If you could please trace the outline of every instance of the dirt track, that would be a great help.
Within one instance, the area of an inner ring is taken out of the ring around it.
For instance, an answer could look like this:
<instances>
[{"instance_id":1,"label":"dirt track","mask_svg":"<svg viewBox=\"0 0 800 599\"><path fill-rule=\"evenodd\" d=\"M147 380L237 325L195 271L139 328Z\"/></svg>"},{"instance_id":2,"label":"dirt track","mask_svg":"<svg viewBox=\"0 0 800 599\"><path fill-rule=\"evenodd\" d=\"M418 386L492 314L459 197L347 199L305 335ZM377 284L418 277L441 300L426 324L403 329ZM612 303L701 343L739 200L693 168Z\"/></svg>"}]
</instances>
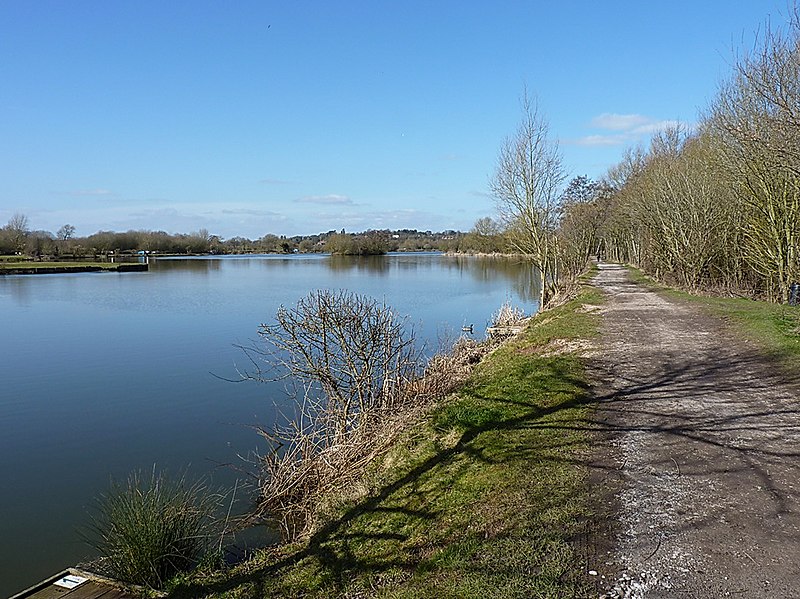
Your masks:
<instances>
[{"instance_id":1,"label":"dirt track","mask_svg":"<svg viewBox=\"0 0 800 599\"><path fill-rule=\"evenodd\" d=\"M603 265L594 283L608 294L600 348L590 363L595 393L600 400L595 423L600 441L593 471L597 504L609 514L595 553L598 590L606 597L680 597L703 598L740 597L800 598L800 395L796 381L776 371L754 347L731 336L720 321L704 314L695 307L671 300L632 284L622 266Z\"/></svg>"}]
</instances>

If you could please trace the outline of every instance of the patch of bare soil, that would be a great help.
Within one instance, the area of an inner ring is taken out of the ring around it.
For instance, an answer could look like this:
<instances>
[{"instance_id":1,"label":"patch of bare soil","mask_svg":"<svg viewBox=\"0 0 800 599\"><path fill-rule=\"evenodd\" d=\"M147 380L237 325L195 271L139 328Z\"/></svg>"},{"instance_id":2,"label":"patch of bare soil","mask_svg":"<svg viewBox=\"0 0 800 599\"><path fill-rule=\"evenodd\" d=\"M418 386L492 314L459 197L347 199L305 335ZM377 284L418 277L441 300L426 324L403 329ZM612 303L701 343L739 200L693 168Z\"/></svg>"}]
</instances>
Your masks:
<instances>
[{"instance_id":1,"label":"patch of bare soil","mask_svg":"<svg viewBox=\"0 0 800 599\"><path fill-rule=\"evenodd\" d=\"M595 283L610 296L604 314L602 342L589 362L594 392L600 403L593 423L597 436L597 450L591 465L595 508L608 519L593 524L588 568L602 598L643 598L800 597L800 417L798 384L767 361L754 347L732 336L720 321L678 301L667 299L630 282L625 268L603 264Z\"/></svg>"},{"instance_id":2,"label":"patch of bare soil","mask_svg":"<svg viewBox=\"0 0 800 599\"><path fill-rule=\"evenodd\" d=\"M531 345L520 349L519 353L529 355L536 355L544 357L548 357L572 353L585 357L592 356L595 346L591 341L583 339L566 339L558 338L551 340L545 344L537 345Z\"/></svg>"}]
</instances>

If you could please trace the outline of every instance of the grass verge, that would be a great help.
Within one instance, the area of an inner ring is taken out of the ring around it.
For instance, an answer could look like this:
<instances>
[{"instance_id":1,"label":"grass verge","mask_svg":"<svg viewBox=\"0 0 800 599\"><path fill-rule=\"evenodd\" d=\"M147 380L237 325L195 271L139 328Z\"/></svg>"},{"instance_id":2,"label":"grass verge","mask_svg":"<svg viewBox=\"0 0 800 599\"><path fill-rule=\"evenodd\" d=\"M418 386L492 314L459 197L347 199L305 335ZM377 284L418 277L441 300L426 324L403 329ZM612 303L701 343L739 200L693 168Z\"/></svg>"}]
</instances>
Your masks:
<instances>
[{"instance_id":1,"label":"grass verge","mask_svg":"<svg viewBox=\"0 0 800 599\"><path fill-rule=\"evenodd\" d=\"M706 312L722 319L741 336L755 343L762 348L769 357L785 367L797 367L800 363L800 307L777 304L743 298L700 296L664 286L654 281L639 270L628 266L632 281L654 290L663 292L672 297L688 301L703 308Z\"/></svg>"},{"instance_id":2,"label":"grass verge","mask_svg":"<svg viewBox=\"0 0 800 599\"><path fill-rule=\"evenodd\" d=\"M15 274L15 273L28 274L47 273L45 274L75 272L106 271L147 270L146 265L135 263L81 262L77 263L63 262L37 262L27 261L25 262L0 262L0 273Z\"/></svg>"},{"instance_id":3,"label":"grass verge","mask_svg":"<svg viewBox=\"0 0 800 599\"><path fill-rule=\"evenodd\" d=\"M412 428L350 498L340 498L328 507L327 523L301 545L271 549L230 571L200 574L181 581L172 589L171 597L219 596L245 598L280 597L461 597L564 597L587 596L580 553L575 547L588 511L585 461L590 439L582 424L592 408L581 358L565 348L575 348L575 341L596 336L598 317L585 304L600 304L603 296L596 290L585 286L576 300L539 315L522 334L487 356L462 390L444 401Z\"/></svg>"}]
</instances>

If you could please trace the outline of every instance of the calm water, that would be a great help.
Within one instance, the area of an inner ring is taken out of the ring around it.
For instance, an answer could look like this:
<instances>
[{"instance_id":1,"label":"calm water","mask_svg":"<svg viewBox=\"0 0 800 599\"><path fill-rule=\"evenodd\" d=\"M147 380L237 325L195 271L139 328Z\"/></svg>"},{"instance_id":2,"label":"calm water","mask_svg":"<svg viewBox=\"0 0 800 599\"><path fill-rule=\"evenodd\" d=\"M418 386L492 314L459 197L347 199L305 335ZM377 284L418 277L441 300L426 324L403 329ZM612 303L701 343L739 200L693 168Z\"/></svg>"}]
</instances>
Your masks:
<instances>
[{"instance_id":1,"label":"calm water","mask_svg":"<svg viewBox=\"0 0 800 599\"><path fill-rule=\"evenodd\" d=\"M275 389L254 383L229 383L221 378L236 378L236 367L247 362L238 346L254 340L259 323L268 322L281 304L291 304L315 288L345 288L382 299L402 314L408 314L420 337L434 348L439 337L457 335L463 325L473 323L478 335L493 313L507 299L531 312L536 309L531 268L513 261L411 254L359 259L322 256L260 256L158 260L148 273L51 275L0 277L0 493L0 598L92 555L77 533L95 496L108 487L110 478L124 479L131 470L165 467L172 472L188 468L191 475L212 477L214 484L231 485L237 473L223 464L243 465L237 455L245 455L259 447L259 437L246 425L272 422L275 403L283 400Z\"/></svg>"}]
</instances>

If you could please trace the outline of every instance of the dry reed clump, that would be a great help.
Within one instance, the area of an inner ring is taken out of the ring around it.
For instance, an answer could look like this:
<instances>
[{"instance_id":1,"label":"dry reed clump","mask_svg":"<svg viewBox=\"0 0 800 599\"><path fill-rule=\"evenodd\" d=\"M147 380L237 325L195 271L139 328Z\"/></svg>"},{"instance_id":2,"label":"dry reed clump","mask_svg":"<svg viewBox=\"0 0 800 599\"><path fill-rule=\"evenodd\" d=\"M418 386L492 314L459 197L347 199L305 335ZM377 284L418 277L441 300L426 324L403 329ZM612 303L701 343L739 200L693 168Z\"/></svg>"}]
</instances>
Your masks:
<instances>
[{"instance_id":1,"label":"dry reed clump","mask_svg":"<svg viewBox=\"0 0 800 599\"><path fill-rule=\"evenodd\" d=\"M496 327L510 327L522 325L526 320L525 312L520 308L513 306L510 301L507 301L492 315L491 326Z\"/></svg>"},{"instance_id":2,"label":"dry reed clump","mask_svg":"<svg viewBox=\"0 0 800 599\"><path fill-rule=\"evenodd\" d=\"M569 279L565 278L560 281L553 295L547 303L545 307L548 309L553 309L562 306L578 296L581 286L580 282L576 279Z\"/></svg>"},{"instance_id":3,"label":"dry reed clump","mask_svg":"<svg viewBox=\"0 0 800 599\"><path fill-rule=\"evenodd\" d=\"M411 382L406 390L418 400L432 400L443 397L452 392L467 380L474 367L493 346L490 342L485 341L481 342L465 337L460 337L449 350L435 355L428 362L422 376Z\"/></svg>"},{"instance_id":4,"label":"dry reed clump","mask_svg":"<svg viewBox=\"0 0 800 599\"><path fill-rule=\"evenodd\" d=\"M446 396L466 380L472 368L490 348L491 344L460 338L448 351L436 355L424 365L421 356L413 350L414 333L385 306L365 297L345 292L321 291L307 296L293 308L279 311L276 325L261 328L261 336L280 353L262 352L279 361L285 376L291 376L302 382L302 391L295 396L296 412L279 425L258 431L269 444L269 451L259 457L259 494L255 516L275 526L285 541L297 540L310 534L317 525L321 510L331 497L353 490L371 463L390 449L400 433L437 399Z\"/></svg>"}]
</instances>

